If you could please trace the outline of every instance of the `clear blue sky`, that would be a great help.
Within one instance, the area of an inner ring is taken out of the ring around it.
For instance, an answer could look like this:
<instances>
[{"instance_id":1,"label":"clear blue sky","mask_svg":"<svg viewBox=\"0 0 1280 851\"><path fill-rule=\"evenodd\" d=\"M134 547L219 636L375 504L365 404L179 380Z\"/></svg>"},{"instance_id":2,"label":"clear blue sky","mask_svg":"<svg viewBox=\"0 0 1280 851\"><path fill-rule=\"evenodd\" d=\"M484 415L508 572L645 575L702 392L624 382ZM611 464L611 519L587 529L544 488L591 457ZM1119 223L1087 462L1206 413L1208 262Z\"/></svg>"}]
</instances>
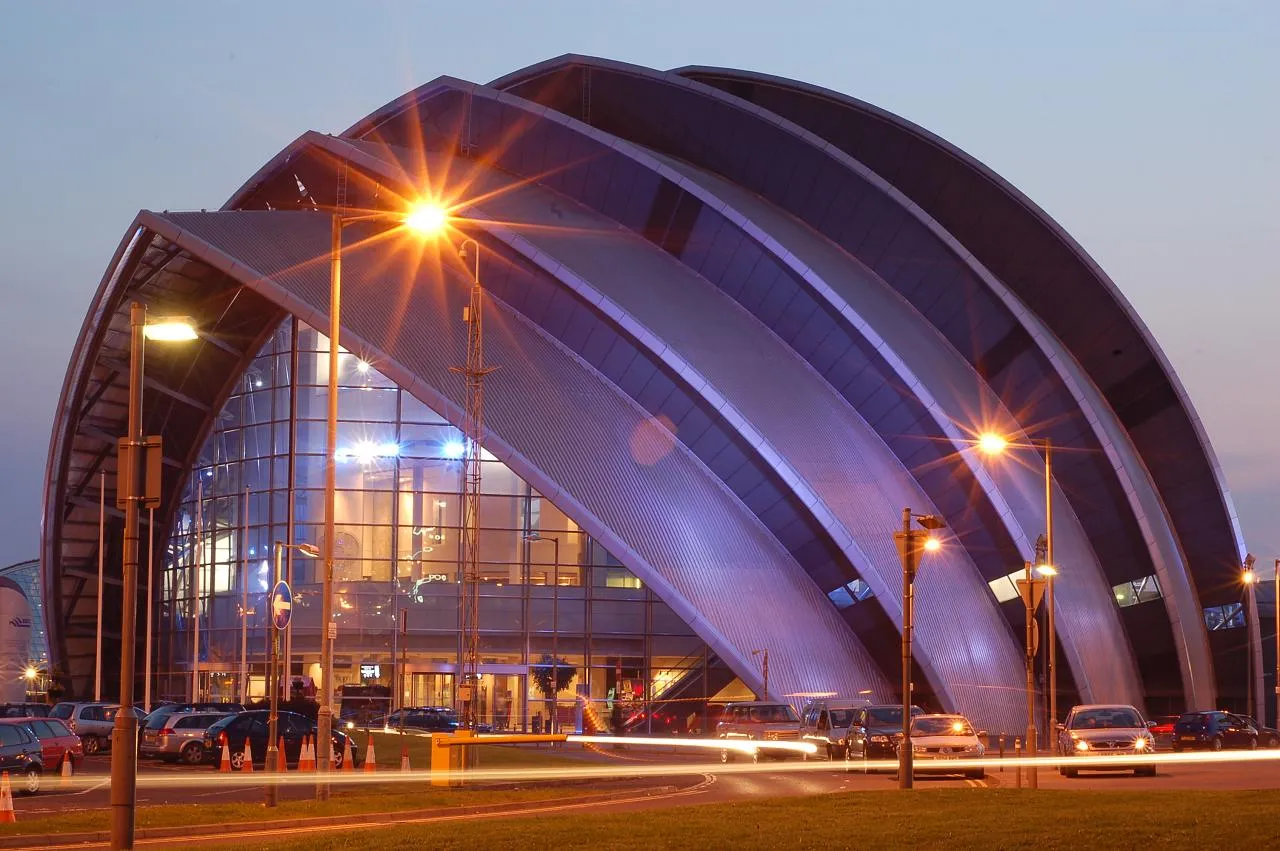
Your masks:
<instances>
[{"instance_id":1,"label":"clear blue sky","mask_svg":"<svg viewBox=\"0 0 1280 851\"><path fill-rule=\"evenodd\" d=\"M775 3L648 0L644 2L261 2L45 2L10 0L0 26L0 292L0 358L0 565L37 555L42 478L53 411L71 347L103 269L137 209L217 208L259 166L306 128L336 133L389 99L442 73L482 82L524 65L566 52L595 54L662 68L692 63L736 66L806 80L857 96L909 118L959 145L1009 179L1060 221L1116 280L1156 335L1190 392L1225 467L1250 548L1268 561L1280 552L1280 382L1274 369L1280 337L1280 216L1280 49L1280 2L1238 2Z\"/></svg>"}]
</instances>

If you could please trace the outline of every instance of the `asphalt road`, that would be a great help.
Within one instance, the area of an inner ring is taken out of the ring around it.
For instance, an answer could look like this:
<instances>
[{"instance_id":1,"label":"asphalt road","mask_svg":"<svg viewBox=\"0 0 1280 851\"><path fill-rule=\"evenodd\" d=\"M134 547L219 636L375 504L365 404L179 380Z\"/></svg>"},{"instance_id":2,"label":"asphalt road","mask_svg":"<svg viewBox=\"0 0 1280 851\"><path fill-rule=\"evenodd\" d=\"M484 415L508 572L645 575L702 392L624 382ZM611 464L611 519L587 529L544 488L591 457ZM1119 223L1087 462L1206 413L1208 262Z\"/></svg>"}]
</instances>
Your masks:
<instances>
[{"instance_id":1,"label":"asphalt road","mask_svg":"<svg viewBox=\"0 0 1280 851\"><path fill-rule=\"evenodd\" d=\"M724 766L696 755L630 751L617 754L600 751L583 753L583 761L615 767L632 766L649 770L670 768L672 775L681 775L673 789L671 777L656 776L637 786L636 794L623 793L603 802L550 802L519 814L534 815L550 812L624 811L780 797L894 789L897 779L890 773L847 772L842 763L786 761ZM1039 770L1040 789L1163 790L1186 789L1280 789L1280 759L1246 763L1214 762L1161 765L1156 777L1134 777L1131 772L1085 773L1070 779L1047 767ZM261 800L260 774L247 778L245 785L217 789L208 784L214 769L141 763L142 774L191 781L161 788L139 788L139 805ZM18 817L107 808L109 756L88 759L82 779L94 778L86 788L70 792L52 787L36 796L14 796ZM946 777L921 776L916 779L917 789L1014 787L1016 774L1013 766L990 770L983 781ZM247 829L242 833L138 843L159 847L213 844L268 838ZM281 799L310 798L310 785L281 788ZM458 820L495 817L491 814L443 814L414 821ZM316 827L320 831L360 829L354 824ZM658 794L644 794L639 787L669 786ZM388 771L386 780L394 780L396 773Z\"/></svg>"}]
</instances>

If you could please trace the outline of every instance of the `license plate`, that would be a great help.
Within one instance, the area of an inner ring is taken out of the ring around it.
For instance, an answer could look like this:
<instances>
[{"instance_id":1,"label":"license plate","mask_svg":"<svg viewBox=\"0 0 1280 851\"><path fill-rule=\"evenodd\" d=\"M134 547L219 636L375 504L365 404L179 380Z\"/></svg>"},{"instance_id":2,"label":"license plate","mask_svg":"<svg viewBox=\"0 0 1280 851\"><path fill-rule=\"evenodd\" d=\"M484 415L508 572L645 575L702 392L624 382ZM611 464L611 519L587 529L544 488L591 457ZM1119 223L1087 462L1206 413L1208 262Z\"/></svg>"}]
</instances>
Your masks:
<instances>
[{"instance_id":1,"label":"license plate","mask_svg":"<svg viewBox=\"0 0 1280 851\"><path fill-rule=\"evenodd\" d=\"M1195 737L1191 736L1184 735L1179 737L1181 741L1194 741Z\"/></svg>"}]
</instances>

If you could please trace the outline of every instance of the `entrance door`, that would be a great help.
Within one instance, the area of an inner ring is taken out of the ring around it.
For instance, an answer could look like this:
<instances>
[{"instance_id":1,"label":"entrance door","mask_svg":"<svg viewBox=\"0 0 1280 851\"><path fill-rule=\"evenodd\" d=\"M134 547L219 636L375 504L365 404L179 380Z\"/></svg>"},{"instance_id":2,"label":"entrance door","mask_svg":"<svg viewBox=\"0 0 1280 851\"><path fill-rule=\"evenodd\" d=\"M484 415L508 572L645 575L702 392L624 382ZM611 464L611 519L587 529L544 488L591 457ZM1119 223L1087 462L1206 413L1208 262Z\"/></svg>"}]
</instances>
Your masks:
<instances>
[{"instance_id":1,"label":"entrance door","mask_svg":"<svg viewBox=\"0 0 1280 851\"><path fill-rule=\"evenodd\" d=\"M454 707L454 673L419 673L415 672L411 676L409 706Z\"/></svg>"}]
</instances>

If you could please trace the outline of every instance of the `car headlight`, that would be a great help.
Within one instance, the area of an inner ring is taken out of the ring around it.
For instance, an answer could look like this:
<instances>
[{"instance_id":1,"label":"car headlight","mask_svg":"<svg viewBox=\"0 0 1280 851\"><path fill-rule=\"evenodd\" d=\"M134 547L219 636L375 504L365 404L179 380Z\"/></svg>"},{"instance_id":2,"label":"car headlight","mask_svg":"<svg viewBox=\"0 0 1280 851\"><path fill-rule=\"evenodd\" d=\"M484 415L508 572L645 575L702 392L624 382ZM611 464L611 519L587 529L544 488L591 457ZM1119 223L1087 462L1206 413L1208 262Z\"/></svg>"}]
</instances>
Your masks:
<instances>
[{"instance_id":1,"label":"car headlight","mask_svg":"<svg viewBox=\"0 0 1280 851\"><path fill-rule=\"evenodd\" d=\"M1089 745L1087 741L1083 740L1077 740L1075 744L1075 749L1082 752L1089 750Z\"/></svg>"},{"instance_id":2,"label":"car headlight","mask_svg":"<svg viewBox=\"0 0 1280 851\"><path fill-rule=\"evenodd\" d=\"M1147 738L1139 736L1135 741L1134 744L1135 749L1140 751L1148 749L1149 743Z\"/></svg>"}]
</instances>

